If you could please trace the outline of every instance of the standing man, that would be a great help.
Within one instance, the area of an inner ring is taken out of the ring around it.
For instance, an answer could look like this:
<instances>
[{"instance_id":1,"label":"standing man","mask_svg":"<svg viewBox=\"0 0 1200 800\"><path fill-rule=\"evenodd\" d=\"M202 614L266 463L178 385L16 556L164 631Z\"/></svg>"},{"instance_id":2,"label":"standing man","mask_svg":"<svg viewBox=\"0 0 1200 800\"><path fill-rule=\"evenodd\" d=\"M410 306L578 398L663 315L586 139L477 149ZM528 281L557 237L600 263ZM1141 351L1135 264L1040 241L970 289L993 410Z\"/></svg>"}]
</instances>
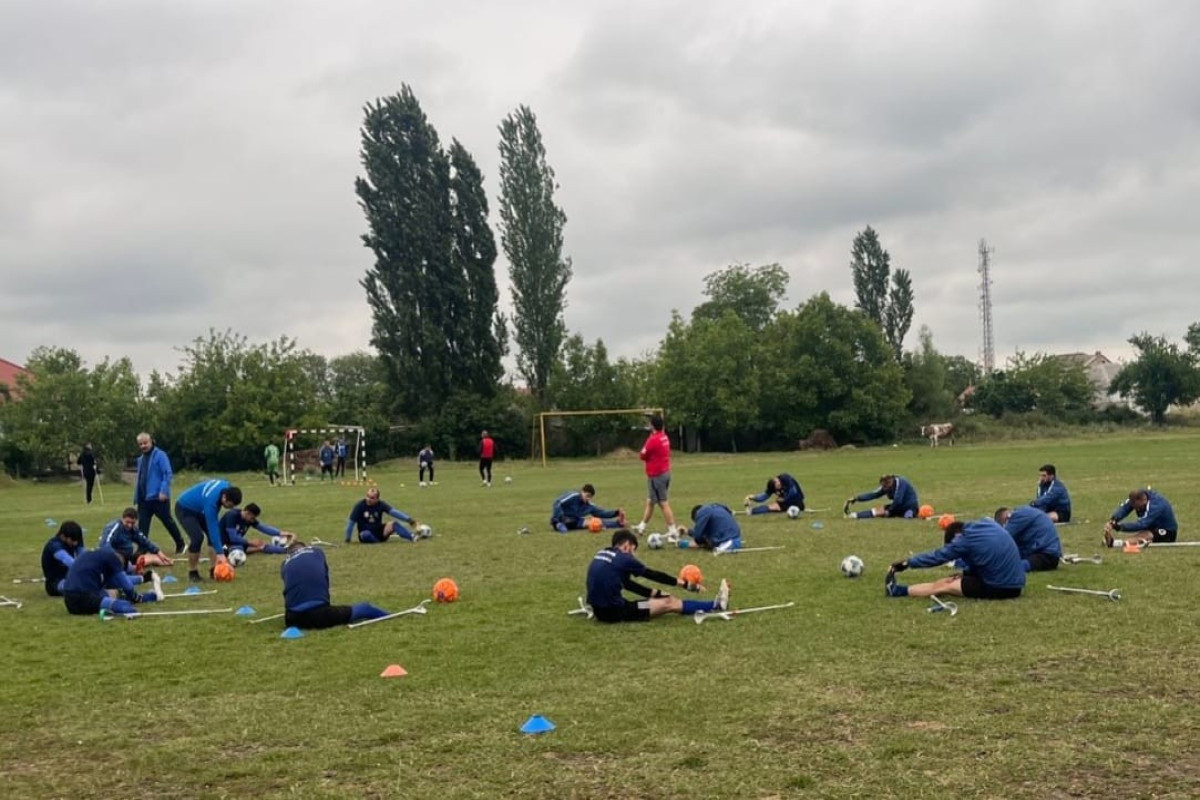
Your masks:
<instances>
[{"instance_id":1,"label":"standing man","mask_svg":"<svg viewBox=\"0 0 1200 800\"><path fill-rule=\"evenodd\" d=\"M137 444L141 453L137 461L137 475L133 503L138 512L138 529L148 537L152 518L158 517L175 543L175 556L184 553L184 541L178 526L171 515L169 502L173 474L168 456L160 449L156 447L149 433L143 432L137 435Z\"/></svg>"},{"instance_id":2,"label":"standing man","mask_svg":"<svg viewBox=\"0 0 1200 800\"><path fill-rule=\"evenodd\" d=\"M1036 492L1036 498L1029 504L1034 508L1039 509L1049 516L1053 523L1068 523L1071 518L1071 500L1066 486L1057 479L1056 468L1053 464L1045 464L1039 468L1039 481Z\"/></svg>"},{"instance_id":3,"label":"standing man","mask_svg":"<svg viewBox=\"0 0 1200 800\"><path fill-rule=\"evenodd\" d=\"M995 512L994 518L1013 538L1018 548L1025 572L1057 570L1062 556L1061 544L1055 524L1049 515L1032 506L1024 506L1013 510L1001 508Z\"/></svg>"},{"instance_id":4,"label":"standing man","mask_svg":"<svg viewBox=\"0 0 1200 800\"><path fill-rule=\"evenodd\" d=\"M45 590L48 595L54 597L62 596L62 586L70 568L76 559L84 552L82 527L74 521L64 521L55 535L46 542L42 551L41 562Z\"/></svg>"},{"instance_id":5,"label":"standing man","mask_svg":"<svg viewBox=\"0 0 1200 800\"><path fill-rule=\"evenodd\" d=\"M188 553L189 581L202 582L198 569L201 547L207 538L210 547L213 566L226 562L220 525L220 517L223 510L237 506L242 500L242 490L223 479L211 479L194 485L182 494L176 503L175 510L180 522L189 537Z\"/></svg>"},{"instance_id":6,"label":"standing man","mask_svg":"<svg viewBox=\"0 0 1200 800\"><path fill-rule=\"evenodd\" d=\"M1177 541L1178 524L1171 505L1162 495L1147 488L1131 491L1127 500L1114 510L1104 529L1104 542L1107 547L1123 547L1127 544L1144 545L1148 543L1169 543ZM1114 538L1113 533L1125 532L1134 534L1126 539ZM1132 512L1136 517L1130 522L1120 522Z\"/></svg>"},{"instance_id":7,"label":"standing man","mask_svg":"<svg viewBox=\"0 0 1200 800\"><path fill-rule=\"evenodd\" d=\"M495 444L493 439L489 435L488 430L483 430L481 434L479 461L479 471L483 486L490 487L492 479L492 464L495 452Z\"/></svg>"},{"instance_id":8,"label":"standing man","mask_svg":"<svg viewBox=\"0 0 1200 800\"><path fill-rule=\"evenodd\" d=\"M891 597L926 597L943 594L981 599L1009 599L1019 597L1027 580L1017 546L1012 537L995 520L985 517L968 524L958 521L949 524L945 530L944 547L892 563L885 578L885 595ZM911 567L923 568L934 567L957 560L963 562L966 571L936 581L908 586L896 583L895 574Z\"/></svg>"},{"instance_id":9,"label":"standing man","mask_svg":"<svg viewBox=\"0 0 1200 800\"><path fill-rule=\"evenodd\" d=\"M867 492L856 496L846 501L842 510L848 519L866 519L882 517L911 519L918 517L919 501L916 489L906 478L896 475L885 475L880 478L879 488L872 492ZM885 505L854 513L850 513L850 505L856 502L867 502L885 496L891 501Z\"/></svg>"},{"instance_id":10,"label":"standing man","mask_svg":"<svg viewBox=\"0 0 1200 800\"><path fill-rule=\"evenodd\" d=\"M742 545L740 528L734 517L732 510L723 504L713 503L694 506L690 512L694 525L690 533L697 546L706 549L723 552L740 549Z\"/></svg>"},{"instance_id":11,"label":"standing man","mask_svg":"<svg viewBox=\"0 0 1200 800\"><path fill-rule=\"evenodd\" d=\"M334 465L335 453L330 441L326 440L321 447L318 454L321 472L321 481L323 482L327 473L332 483L334 479Z\"/></svg>"},{"instance_id":12,"label":"standing man","mask_svg":"<svg viewBox=\"0 0 1200 800\"><path fill-rule=\"evenodd\" d=\"M435 485L434 474L434 452L430 444L426 444L419 452L418 456L419 474L419 486L423 487L426 485L425 476L426 470L428 470L429 476L429 485Z\"/></svg>"},{"instance_id":13,"label":"standing man","mask_svg":"<svg viewBox=\"0 0 1200 800\"><path fill-rule=\"evenodd\" d=\"M351 606L331 606L329 570L325 555L321 549L310 547L298 541L289 546L286 559L281 566L281 574L285 604L285 622L287 626L308 629L322 629L364 620L387 616L387 612L368 603L358 603Z\"/></svg>"},{"instance_id":14,"label":"standing man","mask_svg":"<svg viewBox=\"0 0 1200 800\"><path fill-rule=\"evenodd\" d=\"M264 450L263 454L266 461L266 471L271 485L276 485L276 478L279 474L280 449L273 443L269 443Z\"/></svg>"},{"instance_id":15,"label":"standing man","mask_svg":"<svg viewBox=\"0 0 1200 800\"><path fill-rule=\"evenodd\" d=\"M349 543L356 527L360 543L367 544L386 542L393 534L414 543L419 538L428 538L427 527L419 526L416 520L400 510L381 500L378 488L372 487L367 490L363 500L358 501L350 512L345 531L345 542ZM416 536L390 520L385 523L383 518L386 514L398 521L409 524L420 536Z\"/></svg>"},{"instance_id":16,"label":"standing man","mask_svg":"<svg viewBox=\"0 0 1200 800\"><path fill-rule=\"evenodd\" d=\"M335 476L344 478L345 474L345 468L348 451L348 447L344 437L339 437L336 446L336 459Z\"/></svg>"},{"instance_id":17,"label":"standing man","mask_svg":"<svg viewBox=\"0 0 1200 800\"><path fill-rule=\"evenodd\" d=\"M611 546L596 553L589 567L586 580L587 600L597 620L606 623L644 621L670 613L690 615L700 612L722 611L727 610L730 592L728 583L723 578L714 601L682 600L658 590L654 590L634 580L638 576L670 587L680 587L692 592L702 591L703 587L648 567L634 557L638 544L637 538L632 532L622 529L613 534ZM623 588L637 595L641 600L627 600L622 593Z\"/></svg>"},{"instance_id":18,"label":"standing man","mask_svg":"<svg viewBox=\"0 0 1200 800\"><path fill-rule=\"evenodd\" d=\"M650 418L651 431L640 452L639 456L645 464L645 473L647 477L648 493L644 508L643 519L634 527L638 534L644 533L646 526L653 514L654 506L660 506L668 526L668 533L676 533L676 523L668 500L670 483L670 455L671 451L669 438L664 431L664 422L661 416L655 415Z\"/></svg>"},{"instance_id":19,"label":"standing man","mask_svg":"<svg viewBox=\"0 0 1200 800\"><path fill-rule=\"evenodd\" d=\"M745 496L745 504L750 514L759 514L785 512L792 507L796 507L801 511L805 510L804 494L798 481L788 473L781 473L768 479L765 490L761 494ZM752 503L763 503L773 496L776 498L770 502L762 505L752 506Z\"/></svg>"},{"instance_id":20,"label":"standing man","mask_svg":"<svg viewBox=\"0 0 1200 800\"><path fill-rule=\"evenodd\" d=\"M85 487L85 499L87 504L91 504L96 477L96 460L93 451L92 445L89 443L84 445L83 451L80 455L78 461Z\"/></svg>"}]
</instances>

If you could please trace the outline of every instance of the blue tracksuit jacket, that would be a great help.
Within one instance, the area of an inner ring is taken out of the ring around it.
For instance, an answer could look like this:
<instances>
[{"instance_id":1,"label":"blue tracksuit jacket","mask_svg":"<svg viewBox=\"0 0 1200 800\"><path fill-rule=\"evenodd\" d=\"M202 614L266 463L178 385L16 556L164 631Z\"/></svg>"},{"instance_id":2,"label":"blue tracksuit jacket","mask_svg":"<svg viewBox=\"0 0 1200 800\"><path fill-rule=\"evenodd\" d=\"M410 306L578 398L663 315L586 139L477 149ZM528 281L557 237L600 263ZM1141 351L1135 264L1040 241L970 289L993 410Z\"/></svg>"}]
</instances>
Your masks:
<instances>
[{"instance_id":1,"label":"blue tracksuit jacket","mask_svg":"<svg viewBox=\"0 0 1200 800\"><path fill-rule=\"evenodd\" d=\"M1017 546L1007 531L992 519L986 517L967 524L962 533L958 535L948 544L938 549L908 558L908 566L917 568L938 566L948 562L959 560L986 585L997 588L1019 588L1025 585L1026 575Z\"/></svg>"}]
</instances>

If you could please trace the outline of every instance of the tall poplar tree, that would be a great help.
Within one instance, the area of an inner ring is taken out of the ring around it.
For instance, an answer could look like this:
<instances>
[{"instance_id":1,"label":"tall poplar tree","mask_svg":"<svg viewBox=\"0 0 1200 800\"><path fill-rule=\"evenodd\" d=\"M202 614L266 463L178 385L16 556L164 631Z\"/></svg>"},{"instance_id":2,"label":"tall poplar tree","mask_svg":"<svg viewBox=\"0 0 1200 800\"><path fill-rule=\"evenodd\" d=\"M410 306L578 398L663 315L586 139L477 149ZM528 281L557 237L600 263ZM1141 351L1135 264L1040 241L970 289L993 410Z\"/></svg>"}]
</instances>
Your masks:
<instances>
[{"instance_id":1,"label":"tall poplar tree","mask_svg":"<svg viewBox=\"0 0 1200 800\"><path fill-rule=\"evenodd\" d=\"M572 275L571 260L562 256L563 229L568 217L554 202L555 173L546 160L546 152L533 110L521 105L500 123L501 242L509 262L514 309L512 320L518 350L517 367L539 403L544 400L545 391L565 336L564 310L566 286Z\"/></svg>"},{"instance_id":2,"label":"tall poplar tree","mask_svg":"<svg viewBox=\"0 0 1200 800\"><path fill-rule=\"evenodd\" d=\"M903 341L911 325L913 314L913 295L911 277L908 271L899 269L892 273L889 253L883 248L877 232L868 225L853 241L850 265L856 297L855 307L880 327L897 360L902 356Z\"/></svg>"}]
</instances>

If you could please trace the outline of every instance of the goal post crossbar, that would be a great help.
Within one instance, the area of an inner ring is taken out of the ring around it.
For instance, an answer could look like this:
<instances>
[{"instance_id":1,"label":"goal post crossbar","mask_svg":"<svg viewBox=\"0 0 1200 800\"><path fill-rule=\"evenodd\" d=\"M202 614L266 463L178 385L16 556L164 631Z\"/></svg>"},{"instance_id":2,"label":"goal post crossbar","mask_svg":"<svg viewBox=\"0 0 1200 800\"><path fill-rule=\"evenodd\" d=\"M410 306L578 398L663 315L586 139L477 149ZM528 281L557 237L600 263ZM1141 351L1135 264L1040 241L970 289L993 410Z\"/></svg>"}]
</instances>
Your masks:
<instances>
[{"instance_id":1,"label":"goal post crossbar","mask_svg":"<svg viewBox=\"0 0 1200 800\"><path fill-rule=\"evenodd\" d=\"M537 413L537 434L540 438L540 444L542 467L547 466L546 434L545 423L547 418L560 417L625 415L638 414L648 417L656 414L662 418L664 411L662 407L638 407L640 408L551 411Z\"/></svg>"}]
</instances>

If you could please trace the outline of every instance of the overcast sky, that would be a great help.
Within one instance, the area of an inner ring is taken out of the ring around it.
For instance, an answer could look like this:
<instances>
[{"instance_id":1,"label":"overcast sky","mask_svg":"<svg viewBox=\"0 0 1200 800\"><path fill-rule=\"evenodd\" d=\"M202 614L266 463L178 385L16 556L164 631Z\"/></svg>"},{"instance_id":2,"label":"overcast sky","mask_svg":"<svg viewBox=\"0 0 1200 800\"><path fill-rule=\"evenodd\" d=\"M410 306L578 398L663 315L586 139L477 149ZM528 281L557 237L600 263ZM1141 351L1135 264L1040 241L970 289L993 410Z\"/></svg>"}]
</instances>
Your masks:
<instances>
[{"instance_id":1,"label":"overcast sky","mask_svg":"<svg viewBox=\"0 0 1200 800\"><path fill-rule=\"evenodd\" d=\"M457 136L480 163L496 221L498 122L520 103L534 109L561 187L556 198L568 216L565 250L575 263L565 320L570 330L605 341L613 355L638 356L659 343L673 307L686 314L701 300L702 276L735 262L783 264L790 275L789 308L824 289L843 304L854 302L848 263L851 240L868 223L878 230L895 266L911 270L917 300L913 330L928 324L940 351L976 358L979 353L977 246L983 236L995 247L993 297L997 353L1099 351L1126 357L1126 337L1143 329L1177 338L1200 316L1197 235L1200 225L1200 2L1145 2L848 2L463 2L56 1L0 0L0 356L21 363L39 344L72 347L89 360L128 355L140 373L177 367L180 347L211 328L231 328L257 341L288 335L330 357L369 347L371 316L359 281L373 261L359 239L366 226L353 191L363 103L410 84L445 143ZM504 311L511 307L503 255L496 265Z\"/></svg>"}]
</instances>

